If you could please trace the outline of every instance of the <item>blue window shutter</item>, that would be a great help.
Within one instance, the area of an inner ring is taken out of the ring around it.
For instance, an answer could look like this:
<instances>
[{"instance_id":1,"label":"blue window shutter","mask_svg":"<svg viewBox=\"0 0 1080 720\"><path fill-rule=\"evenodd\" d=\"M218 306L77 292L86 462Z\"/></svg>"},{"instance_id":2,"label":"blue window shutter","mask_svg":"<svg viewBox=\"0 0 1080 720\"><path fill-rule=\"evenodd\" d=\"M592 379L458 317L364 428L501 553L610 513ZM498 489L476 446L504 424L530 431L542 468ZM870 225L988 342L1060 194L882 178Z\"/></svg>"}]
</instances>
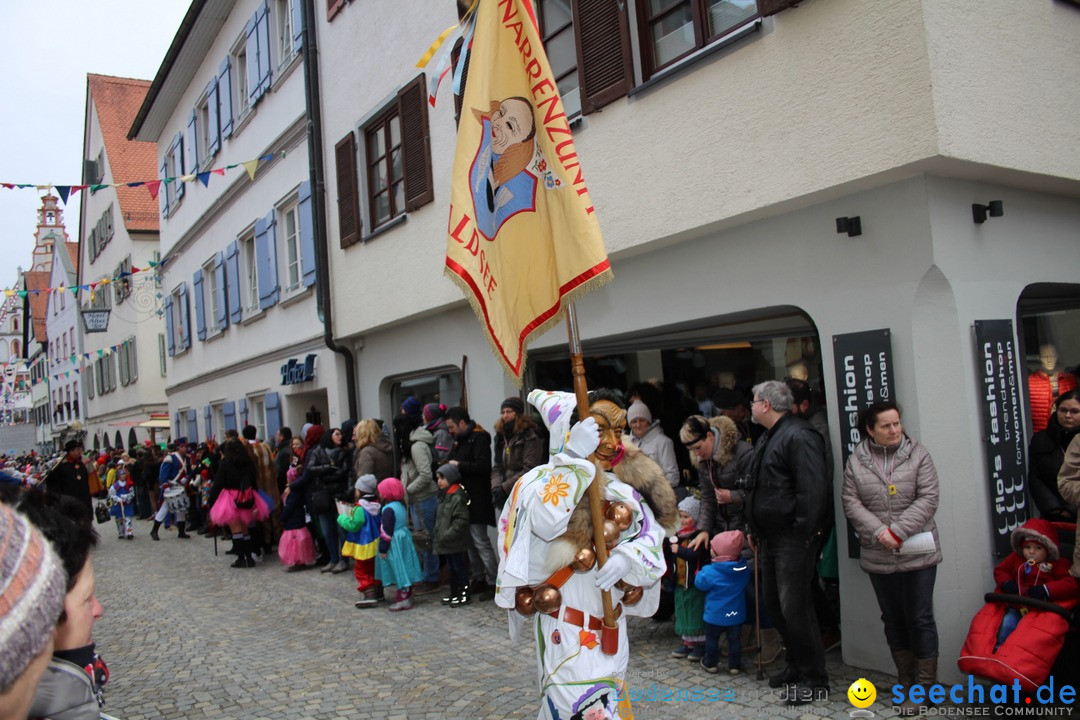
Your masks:
<instances>
[{"instance_id":1,"label":"blue window shutter","mask_svg":"<svg viewBox=\"0 0 1080 720\"><path fill-rule=\"evenodd\" d=\"M239 414L238 419L242 426L245 426L249 424L248 419L248 410L246 398L241 398L238 402L238 408Z\"/></svg>"},{"instance_id":2,"label":"blue window shutter","mask_svg":"<svg viewBox=\"0 0 1080 720\"><path fill-rule=\"evenodd\" d=\"M185 184L180 180L180 176L185 175L184 152L184 138L183 133L178 133L174 140L174 160L173 175L176 179L174 181L176 188L176 196L177 200L183 197L185 189Z\"/></svg>"},{"instance_id":3,"label":"blue window shutter","mask_svg":"<svg viewBox=\"0 0 1080 720\"><path fill-rule=\"evenodd\" d=\"M186 349L190 347L191 343L190 330L190 308L188 298L188 291L185 283L180 286L180 295L179 300L181 304L180 313L181 328L180 329L182 349Z\"/></svg>"},{"instance_id":4,"label":"blue window shutter","mask_svg":"<svg viewBox=\"0 0 1080 720\"><path fill-rule=\"evenodd\" d=\"M171 295L167 295L164 300L164 312L166 324L166 334L167 354L171 356L175 355L174 336L174 322L172 310L173 300Z\"/></svg>"},{"instance_id":5,"label":"blue window shutter","mask_svg":"<svg viewBox=\"0 0 1080 720\"><path fill-rule=\"evenodd\" d=\"M223 404L224 430L237 430L235 402L231 401L227 401Z\"/></svg>"},{"instance_id":6,"label":"blue window shutter","mask_svg":"<svg viewBox=\"0 0 1080 720\"><path fill-rule=\"evenodd\" d=\"M177 410L175 417L176 424L175 425L176 430L173 438L174 442L184 435L183 427L183 416L181 412Z\"/></svg>"},{"instance_id":7,"label":"blue window shutter","mask_svg":"<svg viewBox=\"0 0 1080 720\"><path fill-rule=\"evenodd\" d=\"M207 104L208 126L207 130L208 146L207 148L208 156L212 156L218 152L220 145L219 107L218 90L218 81L216 75L208 84L206 92L207 100Z\"/></svg>"},{"instance_id":8,"label":"blue window shutter","mask_svg":"<svg viewBox=\"0 0 1080 720\"><path fill-rule=\"evenodd\" d=\"M311 188L309 181L305 181L299 188L299 204L298 208L301 255L301 268L303 285L308 288L316 283L316 269L315 246L313 224Z\"/></svg>"},{"instance_id":9,"label":"blue window shutter","mask_svg":"<svg viewBox=\"0 0 1080 720\"><path fill-rule=\"evenodd\" d=\"M275 220L275 214L272 209L268 215L256 221L255 230L255 244L257 268L257 278L259 297L259 308L264 309L269 308L278 301L278 279L275 234L274 230Z\"/></svg>"},{"instance_id":10,"label":"blue window shutter","mask_svg":"<svg viewBox=\"0 0 1080 720\"><path fill-rule=\"evenodd\" d=\"M209 440L214 436L213 433L212 423L211 419L212 415L210 406L206 405L203 409L205 440Z\"/></svg>"},{"instance_id":11,"label":"blue window shutter","mask_svg":"<svg viewBox=\"0 0 1080 720\"><path fill-rule=\"evenodd\" d=\"M219 121L222 140L230 138L233 130L233 116L230 57L226 55L219 69L218 80Z\"/></svg>"},{"instance_id":12,"label":"blue window shutter","mask_svg":"<svg viewBox=\"0 0 1080 720\"><path fill-rule=\"evenodd\" d=\"M234 241L227 246L225 254L225 269L228 290L227 295L229 310L229 316L232 323L239 323L242 319L242 306L239 270L239 256L238 243Z\"/></svg>"},{"instance_id":13,"label":"blue window shutter","mask_svg":"<svg viewBox=\"0 0 1080 720\"><path fill-rule=\"evenodd\" d=\"M273 392L265 394L266 429L266 439L274 437L282 425L280 397L277 392Z\"/></svg>"},{"instance_id":14,"label":"blue window shutter","mask_svg":"<svg viewBox=\"0 0 1080 720\"><path fill-rule=\"evenodd\" d=\"M247 82L248 102L249 106L253 107L260 96L258 64L258 28L259 10L249 20L245 29L246 78Z\"/></svg>"},{"instance_id":15,"label":"blue window shutter","mask_svg":"<svg viewBox=\"0 0 1080 720\"><path fill-rule=\"evenodd\" d=\"M264 1L258 21L259 67L260 96L269 90L272 76L271 63L270 20L268 2Z\"/></svg>"},{"instance_id":16,"label":"blue window shutter","mask_svg":"<svg viewBox=\"0 0 1080 720\"><path fill-rule=\"evenodd\" d=\"M167 217L169 212L169 207L167 187L164 183L159 186L159 204L162 217ZM159 170L160 174L160 179L163 180L170 175L167 158L162 158Z\"/></svg>"},{"instance_id":17,"label":"blue window shutter","mask_svg":"<svg viewBox=\"0 0 1080 720\"><path fill-rule=\"evenodd\" d=\"M188 438L190 442L198 443L198 430L197 413L195 409L189 409L187 413Z\"/></svg>"},{"instance_id":18,"label":"blue window shutter","mask_svg":"<svg viewBox=\"0 0 1080 720\"><path fill-rule=\"evenodd\" d=\"M294 0L292 8L293 44L293 48L294 52L299 52L302 48L303 29L302 24L302 0Z\"/></svg>"},{"instance_id":19,"label":"blue window shutter","mask_svg":"<svg viewBox=\"0 0 1080 720\"><path fill-rule=\"evenodd\" d=\"M217 307L215 319L216 324L219 329L224 329L228 324L228 310L226 304L226 282L224 254L220 252L215 255L213 266L213 270L215 282L216 305Z\"/></svg>"},{"instance_id":20,"label":"blue window shutter","mask_svg":"<svg viewBox=\"0 0 1080 720\"><path fill-rule=\"evenodd\" d=\"M203 292L203 284L202 269L195 271L193 278L193 290L195 307L196 325L196 331L198 339L205 340L207 333L206 328Z\"/></svg>"},{"instance_id":21,"label":"blue window shutter","mask_svg":"<svg viewBox=\"0 0 1080 720\"><path fill-rule=\"evenodd\" d=\"M198 150L198 130L197 126L198 122L197 111L193 110L189 117L186 140L187 150L187 173L197 173L199 165Z\"/></svg>"}]
</instances>

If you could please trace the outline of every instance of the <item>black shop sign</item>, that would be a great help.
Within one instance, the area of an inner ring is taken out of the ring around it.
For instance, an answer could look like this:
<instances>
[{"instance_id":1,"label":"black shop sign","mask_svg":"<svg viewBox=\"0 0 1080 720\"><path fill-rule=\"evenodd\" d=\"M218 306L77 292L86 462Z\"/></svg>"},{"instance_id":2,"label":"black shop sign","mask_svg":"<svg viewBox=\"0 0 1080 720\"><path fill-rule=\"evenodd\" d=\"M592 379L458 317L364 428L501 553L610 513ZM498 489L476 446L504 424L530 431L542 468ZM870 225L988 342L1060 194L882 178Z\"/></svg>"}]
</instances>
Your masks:
<instances>
[{"instance_id":1,"label":"black shop sign","mask_svg":"<svg viewBox=\"0 0 1080 720\"><path fill-rule=\"evenodd\" d=\"M303 361L296 358L290 359L280 367L280 371L282 378L281 385L292 385L311 381L315 379L316 369L316 354L308 354Z\"/></svg>"},{"instance_id":2,"label":"black shop sign","mask_svg":"<svg viewBox=\"0 0 1080 720\"><path fill-rule=\"evenodd\" d=\"M975 321L974 330L980 405L984 434L982 440L987 463L986 470L990 493L990 511L995 555L1004 556L1011 552L1010 538L1012 530L1021 525L1028 519L1025 448L1021 415L1021 387L1012 320Z\"/></svg>"},{"instance_id":3,"label":"black shop sign","mask_svg":"<svg viewBox=\"0 0 1080 720\"><path fill-rule=\"evenodd\" d=\"M833 336L837 394L842 455L841 469L846 467L847 460L861 439L858 420L860 412L874 402L895 400L895 386L891 348L891 334L889 328ZM858 558L860 547L858 538L849 520L848 525L848 557Z\"/></svg>"}]
</instances>

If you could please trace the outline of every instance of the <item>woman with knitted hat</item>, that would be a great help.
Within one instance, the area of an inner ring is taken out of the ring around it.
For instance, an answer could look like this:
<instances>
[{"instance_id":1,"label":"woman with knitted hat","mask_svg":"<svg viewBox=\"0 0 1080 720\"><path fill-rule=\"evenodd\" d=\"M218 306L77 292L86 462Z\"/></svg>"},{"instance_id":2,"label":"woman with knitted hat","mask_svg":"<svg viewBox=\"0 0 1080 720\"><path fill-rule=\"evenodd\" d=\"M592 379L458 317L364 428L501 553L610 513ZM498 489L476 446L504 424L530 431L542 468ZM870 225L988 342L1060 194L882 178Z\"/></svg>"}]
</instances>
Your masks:
<instances>
[{"instance_id":1,"label":"woman with knitted hat","mask_svg":"<svg viewBox=\"0 0 1080 720\"><path fill-rule=\"evenodd\" d=\"M0 620L0 720L21 720L27 717L38 684L49 663L53 648L55 626L64 606L65 590L65 573L58 558L41 533L23 516L6 505L0 504L0 605L6 609Z\"/></svg>"},{"instance_id":2,"label":"woman with knitted hat","mask_svg":"<svg viewBox=\"0 0 1080 720\"><path fill-rule=\"evenodd\" d=\"M633 441L645 454L656 462L673 488L679 486L679 473L672 440L664 434L658 419L654 420L650 411L644 403L639 400L633 402L627 410L627 420L633 437Z\"/></svg>"}]
</instances>

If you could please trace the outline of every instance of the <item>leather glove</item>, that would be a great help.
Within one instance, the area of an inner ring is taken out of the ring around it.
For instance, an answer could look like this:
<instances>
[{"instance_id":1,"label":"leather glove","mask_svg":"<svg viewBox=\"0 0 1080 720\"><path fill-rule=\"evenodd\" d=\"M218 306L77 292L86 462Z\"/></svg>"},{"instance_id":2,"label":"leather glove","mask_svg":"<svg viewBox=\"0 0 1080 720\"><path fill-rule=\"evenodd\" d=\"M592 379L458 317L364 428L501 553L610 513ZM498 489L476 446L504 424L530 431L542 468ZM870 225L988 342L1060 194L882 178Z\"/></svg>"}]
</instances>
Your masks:
<instances>
[{"instance_id":1,"label":"leather glove","mask_svg":"<svg viewBox=\"0 0 1080 720\"><path fill-rule=\"evenodd\" d=\"M570 430L565 452L572 457L579 458L586 458L595 451L599 444L599 431L595 418L591 417L578 423Z\"/></svg>"},{"instance_id":2,"label":"leather glove","mask_svg":"<svg viewBox=\"0 0 1080 720\"><path fill-rule=\"evenodd\" d=\"M508 496L505 490L499 485L492 488L491 494L493 505L497 507L505 504Z\"/></svg>"},{"instance_id":3,"label":"leather glove","mask_svg":"<svg viewBox=\"0 0 1080 720\"><path fill-rule=\"evenodd\" d=\"M1001 589L1003 593L1008 594L1018 595L1019 593L1018 583L1014 580L1009 580L1002 583Z\"/></svg>"},{"instance_id":4,"label":"leather glove","mask_svg":"<svg viewBox=\"0 0 1080 720\"><path fill-rule=\"evenodd\" d=\"M603 590L609 590L621 579L628 573L631 567L632 561L630 557L622 553L614 553L609 556L608 560L598 572L595 583L597 587Z\"/></svg>"},{"instance_id":5,"label":"leather glove","mask_svg":"<svg viewBox=\"0 0 1080 720\"><path fill-rule=\"evenodd\" d=\"M1028 596L1032 598L1045 601L1049 601L1050 595L1045 585L1038 585L1031 588L1028 593Z\"/></svg>"}]
</instances>

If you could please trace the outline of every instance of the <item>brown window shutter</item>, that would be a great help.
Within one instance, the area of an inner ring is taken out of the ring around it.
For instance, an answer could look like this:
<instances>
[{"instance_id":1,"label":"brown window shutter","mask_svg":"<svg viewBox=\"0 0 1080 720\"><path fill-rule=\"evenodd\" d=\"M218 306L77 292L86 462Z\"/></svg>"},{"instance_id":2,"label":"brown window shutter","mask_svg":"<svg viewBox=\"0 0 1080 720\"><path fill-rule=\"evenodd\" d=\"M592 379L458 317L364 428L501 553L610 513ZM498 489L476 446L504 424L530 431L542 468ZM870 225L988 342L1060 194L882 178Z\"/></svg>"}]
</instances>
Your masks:
<instances>
[{"instance_id":1,"label":"brown window shutter","mask_svg":"<svg viewBox=\"0 0 1080 720\"><path fill-rule=\"evenodd\" d=\"M613 0L577 0L573 5L575 27L579 60L578 65L582 112L587 115L626 95L632 84L632 70L628 22L625 12L619 10L619 4Z\"/></svg>"},{"instance_id":2,"label":"brown window shutter","mask_svg":"<svg viewBox=\"0 0 1080 720\"><path fill-rule=\"evenodd\" d=\"M344 7L346 4L347 0L327 0L327 15L328 21L332 21L336 16Z\"/></svg>"},{"instance_id":3,"label":"brown window shutter","mask_svg":"<svg viewBox=\"0 0 1080 720\"><path fill-rule=\"evenodd\" d=\"M761 16L764 17L770 16L797 5L803 0L758 0L758 9Z\"/></svg>"},{"instance_id":4,"label":"brown window shutter","mask_svg":"<svg viewBox=\"0 0 1080 720\"><path fill-rule=\"evenodd\" d=\"M338 191L338 208L340 239L340 247L344 249L356 243L360 238L362 221L359 212L357 161L357 151L354 133L350 132L335 145L335 156Z\"/></svg>"},{"instance_id":5,"label":"brown window shutter","mask_svg":"<svg viewBox=\"0 0 1080 720\"><path fill-rule=\"evenodd\" d=\"M404 162L405 203L405 211L410 212L434 200L427 108L427 93L425 77L422 73L399 92L398 99L398 112L401 124L403 158Z\"/></svg>"}]
</instances>

